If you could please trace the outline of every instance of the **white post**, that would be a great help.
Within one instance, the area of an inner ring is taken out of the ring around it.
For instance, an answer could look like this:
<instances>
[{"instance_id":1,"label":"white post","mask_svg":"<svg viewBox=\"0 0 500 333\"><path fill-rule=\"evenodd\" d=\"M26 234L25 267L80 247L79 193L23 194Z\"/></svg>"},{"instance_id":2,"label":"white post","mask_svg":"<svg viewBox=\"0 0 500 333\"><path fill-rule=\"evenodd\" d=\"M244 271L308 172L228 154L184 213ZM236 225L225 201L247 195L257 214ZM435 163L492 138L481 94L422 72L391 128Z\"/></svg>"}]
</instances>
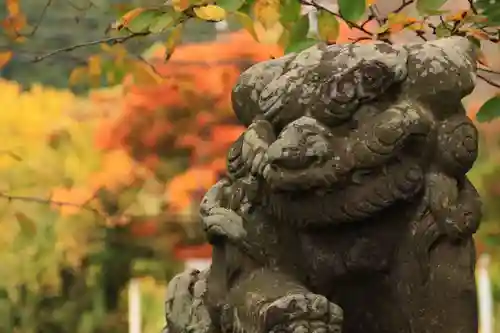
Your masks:
<instances>
[{"instance_id":1,"label":"white post","mask_svg":"<svg viewBox=\"0 0 500 333\"><path fill-rule=\"evenodd\" d=\"M188 269L196 269L201 271L209 268L211 264L211 259L191 258L190 258L185 261L185 268Z\"/></svg>"},{"instance_id":2,"label":"white post","mask_svg":"<svg viewBox=\"0 0 500 333\"><path fill-rule=\"evenodd\" d=\"M128 313L129 333L141 333L141 312L140 285L138 279L131 279L129 284L128 291Z\"/></svg>"},{"instance_id":3,"label":"white post","mask_svg":"<svg viewBox=\"0 0 500 333\"><path fill-rule=\"evenodd\" d=\"M228 31L228 24L226 20L222 20L222 21L217 22L216 21L215 26L217 33L223 33Z\"/></svg>"},{"instance_id":4,"label":"white post","mask_svg":"<svg viewBox=\"0 0 500 333\"><path fill-rule=\"evenodd\" d=\"M477 264L477 278L478 292L479 314L479 324L481 333L493 333L494 326L493 305L493 301L490 277L488 272L490 261L490 256L487 254L482 254L479 258Z\"/></svg>"}]
</instances>

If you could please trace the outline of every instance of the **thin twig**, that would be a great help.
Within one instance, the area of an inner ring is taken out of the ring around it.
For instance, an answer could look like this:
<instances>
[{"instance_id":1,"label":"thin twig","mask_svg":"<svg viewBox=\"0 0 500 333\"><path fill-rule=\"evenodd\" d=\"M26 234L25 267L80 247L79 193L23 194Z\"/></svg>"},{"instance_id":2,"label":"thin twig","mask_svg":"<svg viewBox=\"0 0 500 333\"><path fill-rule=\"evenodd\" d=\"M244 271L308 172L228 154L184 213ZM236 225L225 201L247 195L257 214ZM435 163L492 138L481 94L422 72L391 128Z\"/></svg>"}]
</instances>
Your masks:
<instances>
[{"instance_id":1,"label":"thin twig","mask_svg":"<svg viewBox=\"0 0 500 333\"><path fill-rule=\"evenodd\" d=\"M488 68L487 68L482 67L478 68L478 70L483 71L487 73L500 75L500 72L498 71L493 70Z\"/></svg>"},{"instance_id":2,"label":"thin twig","mask_svg":"<svg viewBox=\"0 0 500 333\"><path fill-rule=\"evenodd\" d=\"M379 26L383 26L385 22L384 23L384 19L380 16L380 14L376 5L370 5L369 8L370 13L372 17L376 20L379 25ZM363 24L362 25L363 27Z\"/></svg>"},{"instance_id":3,"label":"thin twig","mask_svg":"<svg viewBox=\"0 0 500 333\"><path fill-rule=\"evenodd\" d=\"M102 215L97 209L84 205L72 203L70 202L56 201L49 199L40 198L34 197L21 196L9 195L5 193L0 193L0 197L5 199L9 201L18 201L31 202L35 203L48 205L65 206L75 207L83 209L94 213L98 215Z\"/></svg>"},{"instance_id":4,"label":"thin twig","mask_svg":"<svg viewBox=\"0 0 500 333\"><path fill-rule=\"evenodd\" d=\"M499 88L500 88L500 83L497 83L488 78L485 77L479 74L478 73L478 77L487 83L494 87Z\"/></svg>"},{"instance_id":5,"label":"thin twig","mask_svg":"<svg viewBox=\"0 0 500 333\"><path fill-rule=\"evenodd\" d=\"M477 15L478 13L477 9L476 9L474 4L474 0L468 0L469 5L473 13Z\"/></svg>"},{"instance_id":6,"label":"thin twig","mask_svg":"<svg viewBox=\"0 0 500 333\"><path fill-rule=\"evenodd\" d=\"M78 11L86 11L92 8L95 5L90 1L88 1L88 5L85 7L80 7L72 2L73 1L67 0L66 3L67 3L74 9Z\"/></svg>"},{"instance_id":7,"label":"thin twig","mask_svg":"<svg viewBox=\"0 0 500 333\"><path fill-rule=\"evenodd\" d=\"M26 35L21 35L19 36L26 37L30 37L34 36L43 22L44 20L49 7L50 7L53 1L54 0L48 0L43 8L41 13L37 21L37 22L30 33Z\"/></svg>"},{"instance_id":8,"label":"thin twig","mask_svg":"<svg viewBox=\"0 0 500 333\"><path fill-rule=\"evenodd\" d=\"M372 38L370 37L360 37L356 38L349 38L349 40L350 40L352 44L356 44L360 42L360 41L367 40L372 40Z\"/></svg>"},{"instance_id":9,"label":"thin twig","mask_svg":"<svg viewBox=\"0 0 500 333\"><path fill-rule=\"evenodd\" d=\"M365 28L367 24L368 24L375 19L377 19L372 15L370 14L367 19L363 22L362 22L360 26L363 28Z\"/></svg>"},{"instance_id":10,"label":"thin twig","mask_svg":"<svg viewBox=\"0 0 500 333\"><path fill-rule=\"evenodd\" d=\"M76 49L86 47L103 44L109 44L111 45L120 44L137 37L150 35L148 31L144 33L136 33L125 36L115 37L109 37L105 38L73 45L54 50L45 54L38 56L33 59L33 62L39 62L47 58L63 52L70 52Z\"/></svg>"},{"instance_id":11,"label":"thin twig","mask_svg":"<svg viewBox=\"0 0 500 333\"><path fill-rule=\"evenodd\" d=\"M415 2L415 0L404 0L400 6L393 11L392 12L396 14L399 13L407 7Z\"/></svg>"}]
</instances>

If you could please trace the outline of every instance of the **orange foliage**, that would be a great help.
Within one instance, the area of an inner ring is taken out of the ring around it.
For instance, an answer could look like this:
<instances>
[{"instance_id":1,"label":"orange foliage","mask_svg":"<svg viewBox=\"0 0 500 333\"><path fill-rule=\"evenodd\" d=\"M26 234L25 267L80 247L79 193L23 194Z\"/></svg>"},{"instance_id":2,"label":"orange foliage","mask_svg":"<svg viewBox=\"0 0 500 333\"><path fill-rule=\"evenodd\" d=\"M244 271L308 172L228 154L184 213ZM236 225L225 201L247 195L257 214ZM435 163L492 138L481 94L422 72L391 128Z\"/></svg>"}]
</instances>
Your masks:
<instances>
[{"instance_id":1,"label":"orange foliage","mask_svg":"<svg viewBox=\"0 0 500 333\"><path fill-rule=\"evenodd\" d=\"M149 237L155 235L158 231L158 225L156 220L145 220L147 221L143 221L132 223L130 226L130 233L136 237Z\"/></svg>"},{"instance_id":2,"label":"orange foliage","mask_svg":"<svg viewBox=\"0 0 500 333\"><path fill-rule=\"evenodd\" d=\"M89 200L91 199L94 193L93 189L85 188L57 188L52 191L51 200L53 209L58 209L62 216L67 216L79 213L81 211L81 207Z\"/></svg>"},{"instance_id":3,"label":"orange foliage","mask_svg":"<svg viewBox=\"0 0 500 333\"><path fill-rule=\"evenodd\" d=\"M351 28L343 21L339 19L339 35L336 42L340 44L350 43L358 39L365 37L372 38L368 35L358 29ZM373 32L377 30L378 26L376 22L372 21L368 23L364 27L368 32ZM368 41L360 40L359 43L370 42Z\"/></svg>"},{"instance_id":4,"label":"orange foliage","mask_svg":"<svg viewBox=\"0 0 500 333\"><path fill-rule=\"evenodd\" d=\"M200 191L204 191L212 186L218 178L217 171L211 168L210 165L208 165L190 168L187 171L176 177L170 182L167 188L167 196L173 210L176 211L182 211L190 207L193 198L193 194Z\"/></svg>"},{"instance_id":5,"label":"orange foliage","mask_svg":"<svg viewBox=\"0 0 500 333\"><path fill-rule=\"evenodd\" d=\"M103 156L103 162L100 171L92 176L90 180L90 185L95 189L104 188L111 189L115 189L115 187L129 183L134 179L134 168L135 170L134 162L126 152L122 150L113 150Z\"/></svg>"},{"instance_id":6,"label":"orange foliage","mask_svg":"<svg viewBox=\"0 0 500 333\"><path fill-rule=\"evenodd\" d=\"M189 207L193 199L193 193L206 190L225 169L224 157L229 146L242 132L243 128L237 124L231 109L230 93L241 72L255 63L283 53L278 47L260 44L245 32L232 34L222 40L198 44L180 46L166 64L161 60L164 50L158 50L151 61L156 66L155 71L166 79L156 85L129 84L123 97L124 103L120 113L113 117L108 117L101 122L95 136L95 145L104 150L124 150L137 161L151 169L161 168L163 161L188 151L192 168L172 180L168 187L167 194L170 205L175 211L182 211ZM108 176L113 167L107 167L95 176L95 183L103 183L107 176L111 182L126 175Z\"/></svg>"}]
</instances>

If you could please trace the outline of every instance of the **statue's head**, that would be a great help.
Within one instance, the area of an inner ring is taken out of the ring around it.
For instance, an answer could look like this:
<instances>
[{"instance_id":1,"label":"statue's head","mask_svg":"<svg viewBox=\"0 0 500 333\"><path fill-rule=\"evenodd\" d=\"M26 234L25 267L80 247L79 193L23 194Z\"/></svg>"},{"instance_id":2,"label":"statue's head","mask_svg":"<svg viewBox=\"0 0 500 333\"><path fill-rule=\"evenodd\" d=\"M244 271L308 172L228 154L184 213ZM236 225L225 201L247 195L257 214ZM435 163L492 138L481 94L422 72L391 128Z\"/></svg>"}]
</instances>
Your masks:
<instances>
[{"instance_id":1,"label":"statue's head","mask_svg":"<svg viewBox=\"0 0 500 333\"><path fill-rule=\"evenodd\" d=\"M362 198L359 193L381 190L375 186L386 186L393 181L400 198L406 199L422 190L423 175L430 164L438 122L452 114L464 112L460 100L473 90L475 77L475 49L467 39L455 37L433 42L395 46L386 43L315 46L300 53L258 64L243 73L233 92L233 104L237 117L247 126L258 114L271 122L279 136L267 151L268 165L262 175L273 197L287 202L294 199L302 209L309 206L327 219L334 212L325 214L329 208L342 210L343 194L358 189L358 200ZM396 188L400 185L408 188L400 191ZM397 194L388 195L396 200ZM311 204L322 201L320 206Z\"/></svg>"}]
</instances>

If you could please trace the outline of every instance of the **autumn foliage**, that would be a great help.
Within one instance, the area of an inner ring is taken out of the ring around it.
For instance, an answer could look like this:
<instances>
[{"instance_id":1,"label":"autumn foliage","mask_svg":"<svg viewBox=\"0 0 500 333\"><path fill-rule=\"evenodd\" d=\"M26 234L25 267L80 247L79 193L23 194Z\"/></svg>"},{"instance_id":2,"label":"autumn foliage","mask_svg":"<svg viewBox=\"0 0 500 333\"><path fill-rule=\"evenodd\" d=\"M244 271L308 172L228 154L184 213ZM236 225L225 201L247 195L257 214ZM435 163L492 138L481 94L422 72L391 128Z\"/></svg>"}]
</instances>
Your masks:
<instances>
[{"instance_id":1,"label":"autumn foliage","mask_svg":"<svg viewBox=\"0 0 500 333\"><path fill-rule=\"evenodd\" d=\"M256 42L247 34L243 32L233 34L214 42L188 45L179 47L167 63L162 62L163 49L157 50L150 61L155 65L155 73L162 78L157 84L141 84L141 82L129 82L125 88L122 109L100 123L95 139L96 145L101 150L111 150L120 149L126 151L134 160L150 169L158 176L168 182L166 193L169 207L176 212L185 212L190 206L195 196L209 188L225 169L225 154L229 146L242 132L242 127L236 123L231 107L230 92L241 72L253 63L267 59L281 51L278 47L268 46ZM179 170L181 173L173 177Z\"/></svg>"}]
</instances>

